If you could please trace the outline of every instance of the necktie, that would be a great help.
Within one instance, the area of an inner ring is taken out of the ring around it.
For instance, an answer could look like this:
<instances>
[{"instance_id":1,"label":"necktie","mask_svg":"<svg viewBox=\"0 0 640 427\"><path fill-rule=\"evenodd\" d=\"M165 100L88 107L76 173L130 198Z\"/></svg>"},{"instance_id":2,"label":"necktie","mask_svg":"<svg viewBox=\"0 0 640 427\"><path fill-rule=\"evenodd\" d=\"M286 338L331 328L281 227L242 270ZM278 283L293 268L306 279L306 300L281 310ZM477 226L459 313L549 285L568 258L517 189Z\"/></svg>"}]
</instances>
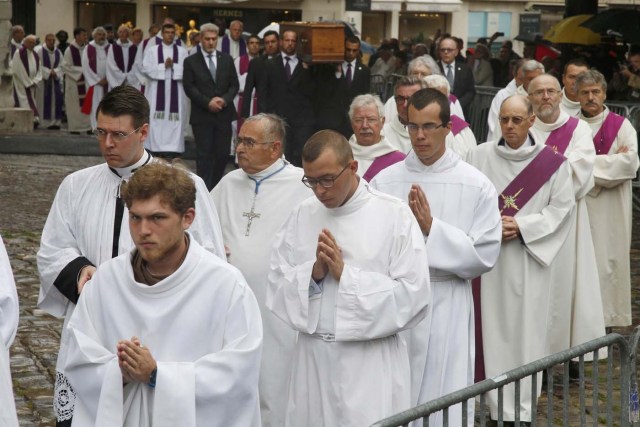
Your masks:
<instances>
[{"instance_id":1,"label":"necktie","mask_svg":"<svg viewBox=\"0 0 640 427\"><path fill-rule=\"evenodd\" d=\"M454 80L452 70L452 65L448 63L447 68L446 77L449 83L451 91L452 89L453 91Z\"/></svg>"},{"instance_id":2,"label":"necktie","mask_svg":"<svg viewBox=\"0 0 640 427\"><path fill-rule=\"evenodd\" d=\"M347 84L349 84L350 85L352 81L352 67L351 63L348 63L347 67L346 78Z\"/></svg>"},{"instance_id":3,"label":"necktie","mask_svg":"<svg viewBox=\"0 0 640 427\"><path fill-rule=\"evenodd\" d=\"M290 64L291 57L285 56L286 63L285 67L285 71L287 79L288 80L290 80L292 74Z\"/></svg>"},{"instance_id":4,"label":"necktie","mask_svg":"<svg viewBox=\"0 0 640 427\"><path fill-rule=\"evenodd\" d=\"M213 54L209 54L208 57L208 65L210 73L215 83L216 79L216 68L215 63L214 63L212 58Z\"/></svg>"}]
</instances>

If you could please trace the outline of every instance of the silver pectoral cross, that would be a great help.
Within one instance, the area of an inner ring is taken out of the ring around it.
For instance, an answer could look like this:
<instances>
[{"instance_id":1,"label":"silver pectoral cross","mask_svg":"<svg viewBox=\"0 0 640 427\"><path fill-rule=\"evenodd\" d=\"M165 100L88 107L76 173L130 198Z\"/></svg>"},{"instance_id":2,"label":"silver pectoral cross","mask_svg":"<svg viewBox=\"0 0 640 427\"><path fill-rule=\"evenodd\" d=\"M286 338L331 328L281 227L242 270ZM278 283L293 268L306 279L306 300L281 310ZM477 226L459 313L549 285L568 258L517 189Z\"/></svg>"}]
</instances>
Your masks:
<instances>
[{"instance_id":1,"label":"silver pectoral cross","mask_svg":"<svg viewBox=\"0 0 640 427\"><path fill-rule=\"evenodd\" d=\"M248 218L248 221L245 236L249 236L250 234L250 229L254 218L259 218L260 214L255 212L254 210L254 206L253 204L250 212L245 212L244 211L243 216Z\"/></svg>"}]
</instances>

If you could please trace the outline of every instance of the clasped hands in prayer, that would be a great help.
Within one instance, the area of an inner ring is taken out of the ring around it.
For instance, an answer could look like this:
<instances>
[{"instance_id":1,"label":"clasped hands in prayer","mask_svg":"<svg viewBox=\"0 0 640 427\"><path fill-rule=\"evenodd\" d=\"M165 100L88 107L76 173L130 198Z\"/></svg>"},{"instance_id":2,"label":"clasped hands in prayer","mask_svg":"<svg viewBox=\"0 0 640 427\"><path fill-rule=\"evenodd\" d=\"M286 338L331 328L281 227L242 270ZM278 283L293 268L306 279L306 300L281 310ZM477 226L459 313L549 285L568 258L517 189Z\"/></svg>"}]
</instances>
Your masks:
<instances>
[{"instance_id":1,"label":"clasped hands in prayer","mask_svg":"<svg viewBox=\"0 0 640 427\"><path fill-rule=\"evenodd\" d=\"M412 186L408 196L409 205L424 235L428 235L434 218L431 216L430 207L426 196L421 187L417 184L412 184Z\"/></svg>"},{"instance_id":2,"label":"clasped hands in prayer","mask_svg":"<svg viewBox=\"0 0 640 427\"><path fill-rule=\"evenodd\" d=\"M512 240L519 237L520 233L518 225L514 217L510 216L502 216L502 240L507 241Z\"/></svg>"},{"instance_id":3,"label":"clasped hands in prayer","mask_svg":"<svg viewBox=\"0 0 640 427\"><path fill-rule=\"evenodd\" d=\"M316 260L313 266L312 277L315 282L321 281L329 272L335 280L339 282L344 268L344 263L342 257L342 250L338 245L335 238L328 229L323 229L319 235L318 239L318 243L316 251Z\"/></svg>"},{"instance_id":4,"label":"clasped hands in prayer","mask_svg":"<svg viewBox=\"0 0 640 427\"><path fill-rule=\"evenodd\" d=\"M152 371L157 368L157 364L148 347L142 345L139 339L135 336L128 340L120 340L117 345L117 353L119 366L121 370L123 381L125 385L131 382L140 382L144 384L148 384Z\"/></svg>"}]
</instances>

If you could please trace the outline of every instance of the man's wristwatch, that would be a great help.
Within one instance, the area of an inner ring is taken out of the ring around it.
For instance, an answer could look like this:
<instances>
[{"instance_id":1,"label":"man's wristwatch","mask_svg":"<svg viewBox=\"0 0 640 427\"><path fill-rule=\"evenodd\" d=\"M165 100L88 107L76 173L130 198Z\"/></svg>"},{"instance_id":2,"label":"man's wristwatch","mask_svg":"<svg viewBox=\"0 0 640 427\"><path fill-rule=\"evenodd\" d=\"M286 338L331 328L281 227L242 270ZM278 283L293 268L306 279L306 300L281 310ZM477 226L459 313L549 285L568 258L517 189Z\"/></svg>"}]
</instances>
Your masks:
<instances>
[{"instance_id":1,"label":"man's wristwatch","mask_svg":"<svg viewBox=\"0 0 640 427\"><path fill-rule=\"evenodd\" d=\"M147 385L152 388L155 388L156 385L157 369L158 368L154 368L150 375L148 384Z\"/></svg>"}]
</instances>

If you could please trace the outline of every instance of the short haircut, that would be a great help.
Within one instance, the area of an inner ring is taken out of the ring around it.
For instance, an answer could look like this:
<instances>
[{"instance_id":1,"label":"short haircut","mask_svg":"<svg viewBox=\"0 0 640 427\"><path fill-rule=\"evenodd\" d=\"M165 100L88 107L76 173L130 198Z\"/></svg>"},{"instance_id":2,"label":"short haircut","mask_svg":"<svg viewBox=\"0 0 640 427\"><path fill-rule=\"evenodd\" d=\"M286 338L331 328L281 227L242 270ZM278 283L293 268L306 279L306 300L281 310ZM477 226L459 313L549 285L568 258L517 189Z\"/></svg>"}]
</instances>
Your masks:
<instances>
[{"instance_id":1,"label":"short haircut","mask_svg":"<svg viewBox=\"0 0 640 427\"><path fill-rule=\"evenodd\" d=\"M447 79L443 76L439 74L434 74L424 77L423 79L425 83L427 88L438 89L444 89L447 96L450 94L450 85Z\"/></svg>"},{"instance_id":2,"label":"short haircut","mask_svg":"<svg viewBox=\"0 0 640 427\"><path fill-rule=\"evenodd\" d=\"M534 81L538 81L542 78L548 78L554 82L554 86L556 86L558 90L561 90L561 86L559 81L558 78L551 74L545 73L544 73L537 76L533 79L531 81L527 89L527 93L530 94L532 93L532 85Z\"/></svg>"},{"instance_id":3,"label":"short haircut","mask_svg":"<svg viewBox=\"0 0 640 427\"><path fill-rule=\"evenodd\" d=\"M240 26L244 27L244 25L242 21L238 20L234 20L230 22L229 27L230 28L231 26L239 24Z\"/></svg>"},{"instance_id":4,"label":"short haircut","mask_svg":"<svg viewBox=\"0 0 640 427\"><path fill-rule=\"evenodd\" d=\"M323 152L330 148L335 153L340 166L346 167L349 162L353 160L353 154L350 145L343 135L335 131L326 129L317 132L310 137L305 144L302 153L302 160L305 162L313 162L318 159Z\"/></svg>"},{"instance_id":5,"label":"short haircut","mask_svg":"<svg viewBox=\"0 0 640 427\"><path fill-rule=\"evenodd\" d=\"M356 36L347 36L345 39L345 44L346 42L350 43L357 44L360 46L361 42L360 39Z\"/></svg>"},{"instance_id":6,"label":"short haircut","mask_svg":"<svg viewBox=\"0 0 640 427\"><path fill-rule=\"evenodd\" d=\"M201 33L206 32L214 32L217 34L219 34L219 27L216 25L212 23L206 23L202 25L201 24L200 31Z\"/></svg>"},{"instance_id":7,"label":"short haircut","mask_svg":"<svg viewBox=\"0 0 640 427\"><path fill-rule=\"evenodd\" d=\"M607 83L606 79L604 75L598 71L594 69L590 69L582 72L577 76L575 83L576 93L582 85L592 85L597 84L601 86L602 90L606 93L607 89Z\"/></svg>"},{"instance_id":8,"label":"short haircut","mask_svg":"<svg viewBox=\"0 0 640 427\"><path fill-rule=\"evenodd\" d=\"M121 24L118 28L118 32L122 29L126 29L129 34L131 31L131 29L125 24Z\"/></svg>"},{"instance_id":9,"label":"short haircut","mask_svg":"<svg viewBox=\"0 0 640 427\"><path fill-rule=\"evenodd\" d=\"M502 110L502 105L508 100L513 98L515 99L519 99L525 106L526 107L528 116L534 115L533 114L533 106L528 97L518 94L512 94L503 100L500 106L500 110Z\"/></svg>"},{"instance_id":10,"label":"short haircut","mask_svg":"<svg viewBox=\"0 0 640 427\"><path fill-rule=\"evenodd\" d=\"M95 35L101 32L102 34L103 32L106 36L106 32L107 33L104 27L100 26L99 26L95 28L94 29L91 34L93 39L94 37L95 39Z\"/></svg>"},{"instance_id":11,"label":"short haircut","mask_svg":"<svg viewBox=\"0 0 640 427\"><path fill-rule=\"evenodd\" d=\"M349 119L352 120L356 109L372 105L376 107L379 117L382 118L384 117L384 106L379 97L380 96L369 94L363 94L355 97L350 105L348 112Z\"/></svg>"},{"instance_id":12,"label":"short haircut","mask_svg":"<svg viewBox=\"0 0 640 427\"><path fill-rule=\"evenodd\" d=\"M86 30L84 28L80 27L76 27L75 29L74 27L73 34L74 38L78 36L80 34L84 32L85 34L86 32Z\"/></svg>"},{"instance_id":13,"label":"short haircut","mask_svg":"<svg viewBox=\"0 0 640 427\"><path fill-rule=\"evenodd\" d=\"M523 63L523 64L520 69L521 69L522 75L527 72L535 71L536 70L541 70L544 74L545 70L545 69L543 64L535 60L528 60Z\"/></svg>"},{"instance_id":14,"label":"short haircut","mask_svg":"<svg viewBox=\"0 0 640 427\"><path fill-rule=\"evenodd\" d=\"M14 35L16 31L22 30L20 31L24 32L24 29L22 25L15 25L11 27L11 34Z\"/></svg>"},{"instance_id":15,"label":"short haircut","mask_svg":"<svg viewBox=\"0 0 640 427\"><path fill-rule=\"evenodd\" d=\"M417 110L421 110L434 103L439 105L440 111L439 117L443 125L450 123L450 110L448 98L439 91L431 88L426 88L418 91L411 96L408 102L408 107L412 106Z\"/></svg>"},{"instance_id":16,"label":"short haircut","mask_svg":"<svg viewBox=\"0 0 640 427\"><path fill-rule=\"evenodd\" d=\"M138 33L143 34L143 32L142 28L138 27L136 27L131 30L131 35Z\"/></svg>"},{"instance_id":17,"label":"short haircut","mask_svg":"<svg viewBox=\"0 0 640 427\"><path fill-rule=\"evenodd\" d=\"M262 136L265 141L280 141L283 151L286 143L286 123L282 118L275 114L269 113L258 113L258 114L251 116L244 120L244 124L258 121L262 122Z\"/></svg>"},{"instance_id":18,"label":"short haircut","mask_svg":"<svg viewBox=\"0 0 640 427\"><path fill-rule=\"evenodd\" d=\"M459 42L457 38L450 35L445 35L440 39L439 44L440 45L443 41L448 39L449 40L453 41L456 45L459 50L460 48Z\"/></svg>"},{"instance_id":19,"label":"short haircut","mask_svg":"<svg viewBox=\"0 0 640 427\"><path fill-rule=\"evenodd\" d=\"M263 36L263 40L270 36L275 36L278 41L280 38L280 36L278 32L273 30L268 30L270 31L265 32Z\"/></svg>"},{"instance_id":20,"label":"short haircut","mask_svg":"<svg viewBox=\"0 0 640 427\"><path fill-rule=\"evenodd\" d=\"M99 103L96 113L96 117L101 113L113 117L117 117L127 115L131 116L133 120L133 125L136 129L149 122L150 111L148 102L146 98L140 91L129 85L124 84L116 87L107 93Z\"/></svg>"},{"instance_id":21,"label":"short haircut","mask_svg":"<svg viewBox=\"0 0 640 427\"><path fill-rule=\"evenodd\" d=\"M176 28L174 23L170 23L166 22L167 23L163 23L162 28L162 32L166 29L173 29L175 30Z\"/></svg>"},{"instance_id":22,"label":"short haircut","mask_svg":"<svg viewBox=\"0 0 640 427\"><path fill-rule=\"evenodd\" d=\"M126 205L130 209L136 200L148 200L158 195L162 203L168 205L172 210L181 215L185 213L189 208L195 208L196 194L195 182L189 175L186 169L178 164L169 164L160 160L154 159L154 161L138 169L124 185L121 191L121 195Z\"/></svg>"},{"instance_id":23,"label":"short haircut","mask_svg":"<svg viewBox=\"0 0 640 427\"><path fill-rule=\"evenodd\" d=\"M564 66L563 71L563 75L566 74L568 67L572 65L574 66L581 67L590 68L588 63L587 62L584 58L576 58L569 60Z\"/></svg>"},{"instance_id":24,"label":"short haircut","mask_svg":"<svg viewBox=\"0 0 640 427\"><path fill-rule=\"evenodd\" d=\"M422 79L418 77L406 76L405 76L400 79L397 82L394 88L394 93L398 88L402 87L418 85L422 88L426 88L426 85Z\"/></svg>"},{"instance_id":25,"label":"short haircut","mask_svg":"<svg viewBox=\"0 0 640 427\"><path fill-rule=\"evenodd\" d=\"M158 31L160 30L160 26L157 24L151 24L149 28L148 29L149 33L150 32L154 30Z\"/></svg>"},{"instance_id":26,"label":"short haircut","mask_svg":"<svg viewBox=\"0 0 640 427\"><path fill-rule=\"evenodd\" d=\"M295 30L291 29L287 29L282 32L282 34L283 38L285 34L288 33L292 33L296 36L296 42L298 38L298 34Z\"/></svg>"},{"instance_id":27,"label":"short haircut","mask_svg":"<svg viewBox=\"0 0 640 427\"><path fill-rule=\"evenodd\" d=\"M431 74L441 74L439 67L437 63L434 58L429 55L423 55L415 58L409 62L408 67L408 74L411 74L414 68L421 65L427 68L431 71Z\"/></svg>"},{"instance_id":28,"label":"short haircut","mask_svg":"<svg viewBox=\"0 0 640 427\"><path fill-rule=\"evenodd\" d=\"M247 38L247 42L252 39L254 39L258 41L259 42L261 41L260 37L256 34L252 34Z\"/></svg>"}]
</instances>

